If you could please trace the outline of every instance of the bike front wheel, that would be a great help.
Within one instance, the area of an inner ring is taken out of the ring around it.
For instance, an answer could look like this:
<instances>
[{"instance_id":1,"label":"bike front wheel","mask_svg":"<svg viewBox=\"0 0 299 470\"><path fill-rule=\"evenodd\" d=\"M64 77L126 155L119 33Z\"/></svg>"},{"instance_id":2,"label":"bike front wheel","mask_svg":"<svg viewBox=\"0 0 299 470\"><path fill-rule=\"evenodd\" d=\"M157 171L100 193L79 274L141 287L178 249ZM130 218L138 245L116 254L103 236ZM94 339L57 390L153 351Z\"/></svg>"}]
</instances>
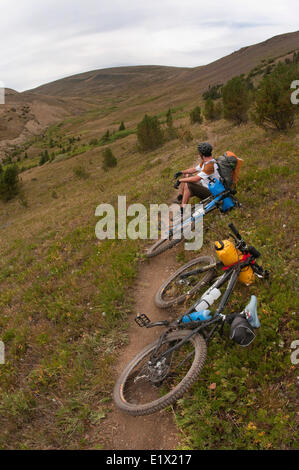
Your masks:
<instances>
[{"instance_id":1,"label":"bike front wheel","mask_svg":"<svg viewBox=\"0 0 299 470\"><path fill-rule=\"evenodd\" d=\"M160 308L168 308L183 303L187 298L191 297L200 290L207 287L215 276L215 258L212 256L203 256L191 260L180 268L161 285L155 296L155 304ZM195 274L184 279L180 278L183 274L196 269L205 267L208 266L213 266L205 272Z\"/></svg>"},{"instance_id":2,"label":"bike front wheel","mask_svg":"<svg viewBox=\"0 0 299 470\"><path fill-rule=\"evenodd\" d=\"M170 333L163 340L159 350L155 353L159 340L158 340L144 348L140 353L136 355L126 367L118 379L115 385L113 395L116 406L129 414L136 416L152 414L165 408L176 401L190 388L198 377L205 362L207 351L206 343L203 337L198 334L194 334L178 349L165 356L162 354L183 340L192 332L189 330L183 330Z\"/></svg>"},{"instance_id":3,"label":"bike front wheel","mask_svg":"<svg viewBox=\"0 0 299 470\"><path fill-rule=\"evenodd\" d=\"M178 238L180 239L171 238L173 239L161 239L156 242L147 250L146 255L147 258L151 258L156 256L164 252L173 247L179 243L184 239L182 238Z\"/></svg>"}]
</instances>

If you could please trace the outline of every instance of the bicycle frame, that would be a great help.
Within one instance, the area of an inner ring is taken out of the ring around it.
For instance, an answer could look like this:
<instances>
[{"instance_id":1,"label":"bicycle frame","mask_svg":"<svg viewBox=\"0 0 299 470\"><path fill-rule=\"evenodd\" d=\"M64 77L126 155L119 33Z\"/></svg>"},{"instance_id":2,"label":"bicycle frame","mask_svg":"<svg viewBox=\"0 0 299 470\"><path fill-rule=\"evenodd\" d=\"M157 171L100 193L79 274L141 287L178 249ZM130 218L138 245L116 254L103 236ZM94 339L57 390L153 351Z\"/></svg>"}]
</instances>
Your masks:
<instances>
[{"instance_id":1,"label":"bicycle frame","mask_svg":"<svg viewBox=\"0 0 299 470\"><path fill-rule=\"evenodd\" d=\"M182 229L186 226L191 224L197 221L198 219L203 217L210 212L220 207L221 201L228 197L233 198L237 206L237 200L233 196L232 192L230 190L226 190L215 197L212 196L213 199L204 207L206 208L200 207L199 209L195 209L193 214L188 218L182 222L172 227L166 232L167 235L166 239L172 236L177 233L181 236ZM201 203L204 203L209 200L211 196L205 200Z\"/></svg>"},{"instance_id":2,"label":"bicycle frame","mask_svg":"<svg viewBox=\"0 0 299 470\"><path fill-rule=\"evenodd\" d=\"M183 317L184 316L193 312L198 302L194 303L173 325L170 325L165 322L149 323L146 327L148 328L156 326L169 326L171 327L162 334L156 348L150 359L157 360L156 355L162 345L164 337L171 331L178 328L189 328L195 325L197 326L191 331L189 335L178 343L160 355L158 356L159 360L170 354L174 351L179 349L184 344L193 336L201 332L205 338L206 342L209 342L213 337L217 328L220 326L222 332L224 324L228 316L222 313L233 291L239 276L241 269L250 264L251 260L250 259L233 266L232 266L220 276L210 288L219 288L225 284L228 281L227 287L221 299L218 307L215 312L214 316L211 320L201 321L198 326L198 322L189 322L184 324L180 322ZM207 334L206 328L211 326L213 326L212 330Z\"/></svg>"}]
</instances>

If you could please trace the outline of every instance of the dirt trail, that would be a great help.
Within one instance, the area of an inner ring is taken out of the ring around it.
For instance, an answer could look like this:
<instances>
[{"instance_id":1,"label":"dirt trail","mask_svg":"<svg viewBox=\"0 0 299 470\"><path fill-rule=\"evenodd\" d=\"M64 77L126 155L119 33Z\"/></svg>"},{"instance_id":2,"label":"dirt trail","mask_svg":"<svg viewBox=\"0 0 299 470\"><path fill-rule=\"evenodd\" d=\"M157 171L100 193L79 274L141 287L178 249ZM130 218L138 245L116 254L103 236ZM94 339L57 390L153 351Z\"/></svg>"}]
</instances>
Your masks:
<instances>
[{"instance_id":1,"label":"dirt trail","mask_svg":"<svg viewBox=\"0 0 299 470\"><path fill-rule=\"evenodd\" d=\"M179 433L174 421L174 417L171 413L162 411L153 415L141 417L133 417L120 411L113 404L113 410L105 420L105 449L122 450L171 450L176 449L179 443ZM153 321L170 318L170 312L166 310L161 310L154 305L154 297L159 287L179 266L175 254L180 249L181 244L176 247L145 262L141 265L135 288L135 310L137 314L144 313ZM161 333L161 328L147 329L141 329L134 323L134 316L129 317L130 327L128 331L129 345L121 350L119 359L115 367L115 379L119 375L127 363L144 347L158 338ZM217 141L217 137L206 127L208 141L214 145Z\"/></svg>"},{"instance_id":2,"label":"dirt trail","mask_svg":"<svg viewBox=\"0 0 299 470\"><path fill-rule=\"evenodd\" d=\"M120 411L113 405L113 410L105 422L105 449L130 450L169 450L176 449L179 442L178 432L172 413L162 411L153 415L138 417L133 417ZM175 253L179 248L177 247L152 259L146 261L141 265L135 291L135 313L145 313L153 321L170 318L170 312L166 310L161 310L154 305L154 296L160 286L179 265L175 260ZM129 318L130 326L128 333L130 344L121 350L119 359L115 368L115 378L119 375L124 367L143 347L152 342L161 335L161 328L147 329L140 329L133 320L133 315Z\"/></svg>"}]
</instances>

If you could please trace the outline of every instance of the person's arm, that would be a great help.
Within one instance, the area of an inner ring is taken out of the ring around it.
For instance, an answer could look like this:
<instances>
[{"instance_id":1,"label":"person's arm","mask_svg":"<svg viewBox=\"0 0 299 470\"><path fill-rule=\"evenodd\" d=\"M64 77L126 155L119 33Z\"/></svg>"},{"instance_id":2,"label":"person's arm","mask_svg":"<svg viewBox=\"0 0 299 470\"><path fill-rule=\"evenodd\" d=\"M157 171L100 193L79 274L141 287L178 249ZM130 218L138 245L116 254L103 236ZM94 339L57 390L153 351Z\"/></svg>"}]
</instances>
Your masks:
<instances>
[{"instance_id":1,"label":"person's arm","mask_svg":"<svg viewBox=\"0 0 299 470\"><path fill-rule=\"evenodd\" d=\"M181 171L182 175L183 175L183 179L180 179L181 182L187 182L184 180L188 180L189 182L193 181L198 181L197 177L190 176L195 173L196 173L200 170L200 166L196 166L198 167L191 168L184 170ZM192 178L197 178L194 180ZM191 178L191 180L189 179Z\"/></svg>"},{"instance_id":2,"label":"person's arm","mask_svg":"<svg viewBox=\"0 0 299 470\"><path fill-rule=\"evenodd\" d=\"M206 178L214 172L214 163L212 162L210 163L205 165L204 170L201 170L196 176L192 176L187 178L184 178L180 179L180 182L183 183L193 182L197 182L204 178ZM196 173L198 170L199 169L196 169Z\"/></svg>"},{"instance_id":3,"label":"person's arm","mask_svg":"<svg viewBox=\"0 0 299 470\"><path fill-rule=\"evenodd\" d=\"M192 176L184 178L182 178L180 179L180 183L197 182L201 179L201 177L197 175L196 176Z\"/></svg>"},{"instance_id":4,"label":"person's arm","mask_svg":"<svg viewBox=\"0 0 299 470\"><path fill-rule=\"evenodd\" d=\"M193 174L199 171L197 170L199 169L193 168L188 168L190 169L182 170L182 174L185 175L189 174Z\"/></svg>"}]
</instances>

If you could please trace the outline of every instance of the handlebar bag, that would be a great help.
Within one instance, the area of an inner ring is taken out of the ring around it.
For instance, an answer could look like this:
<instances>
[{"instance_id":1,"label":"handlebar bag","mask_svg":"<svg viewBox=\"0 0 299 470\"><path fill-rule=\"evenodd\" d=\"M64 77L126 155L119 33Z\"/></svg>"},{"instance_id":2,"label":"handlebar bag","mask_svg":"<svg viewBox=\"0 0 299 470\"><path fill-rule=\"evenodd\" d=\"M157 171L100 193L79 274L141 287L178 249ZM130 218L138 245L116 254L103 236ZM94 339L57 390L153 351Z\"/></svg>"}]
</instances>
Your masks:
<instances>
[{"instance_id":1,"label":"handlebar bag","mask_svg":"<svg viewBox=\"0 0 299 470\"><path fill-rule=\"evenodd\" d=\"M214 178L211 178L211 179L208 185L208 188L212 195L217 197L226 190L224 186L221 181ZM231 197L227 196L229 197L224 198L222 202L221 212L226 212L234 207L235 205Z\"/></svg>"}]
</instances>

